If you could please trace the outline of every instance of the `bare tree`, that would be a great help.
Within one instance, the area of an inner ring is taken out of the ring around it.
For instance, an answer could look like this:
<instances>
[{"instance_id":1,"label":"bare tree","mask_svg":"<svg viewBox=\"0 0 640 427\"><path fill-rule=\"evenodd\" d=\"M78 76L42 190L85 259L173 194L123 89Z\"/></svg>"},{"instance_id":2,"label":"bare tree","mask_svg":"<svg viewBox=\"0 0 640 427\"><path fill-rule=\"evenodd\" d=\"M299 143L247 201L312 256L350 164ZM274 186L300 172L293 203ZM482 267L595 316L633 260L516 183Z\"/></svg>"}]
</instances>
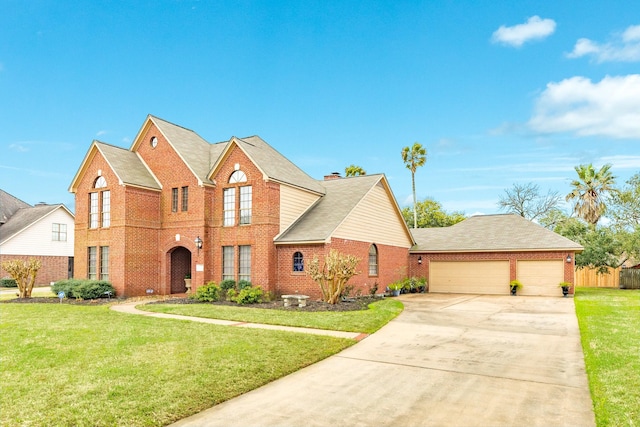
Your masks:
<instances>
[{"instance_id":1,"label":"bare tree","mask_svg":"<svg viewBox=\"0 0 640 427\"><path fill-rule=\"evenodd\" d=\"M501 196L498 203L499 209L510 213L514 213L530 220L539 219L557 208L562 197L555 191L549 190L546 195L541 195L538 185L532 183L520 184L515 183L511 189L505 189L505 196Z\"/></svg>"},{"instance_id":2,"label":"bare tree","mask_svg":"<svg viewBox=\"0 0 640 427\"><path fill-rule=\"evenodd\" d=\"M324 263L321 265L317 256L312 259L309 266L308 274L314 281L320 285L323 296L323 301L332 304L336 304L343 293L348 280L355 275L360 274L356 269L357 264L361 260L354 256L343 254L332 248L329 253L325 258Z\"/></svg>"},{"instance_id":3,"label":"bare tree","mask_svg":"<svg viewBox=\"0 0 640 427\"><path fill-rule=\"evenodd\" d=\"M6 261L2 263L2 268L7 271L12 278L16 281L19 291L19 298L30 298L37 274L37 273L41 266L41 262L36 259L32 258L28 260L20 260Z\"/></svg>"}]
</instances>

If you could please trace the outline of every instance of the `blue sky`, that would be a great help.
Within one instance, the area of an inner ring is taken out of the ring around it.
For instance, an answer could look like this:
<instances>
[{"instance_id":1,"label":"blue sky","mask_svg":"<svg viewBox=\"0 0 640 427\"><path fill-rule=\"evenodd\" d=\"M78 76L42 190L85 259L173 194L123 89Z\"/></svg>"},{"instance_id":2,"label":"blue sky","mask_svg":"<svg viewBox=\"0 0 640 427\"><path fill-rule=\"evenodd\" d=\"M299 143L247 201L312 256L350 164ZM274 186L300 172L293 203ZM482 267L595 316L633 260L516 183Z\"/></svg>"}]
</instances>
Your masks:
<instances>
[{"instance_id":1,"label":"blue sky","mask_svg":"<svg viewBox=\"0 0 640 427\"><path fill-rule=\"evenodd\" d=\"M386 173L401 208L411 204L411 175L401 161L401 148L419 142L429 150L427 164L416 173L417 198L433 197L447 209L475 213L498 213L497 199L515 183L536 183L544 194L550 189L567 195L576 164L611 164L620 185L640 169L640 2L630 1L305 1L50 1L0 0L0 188L29 203L63 203L74 209L73 195L66 191L93 139L128 148L149 113L193 130L210 142L257 134L316 179L355 163L370 173Z\"/></svg>"}]
</instances>

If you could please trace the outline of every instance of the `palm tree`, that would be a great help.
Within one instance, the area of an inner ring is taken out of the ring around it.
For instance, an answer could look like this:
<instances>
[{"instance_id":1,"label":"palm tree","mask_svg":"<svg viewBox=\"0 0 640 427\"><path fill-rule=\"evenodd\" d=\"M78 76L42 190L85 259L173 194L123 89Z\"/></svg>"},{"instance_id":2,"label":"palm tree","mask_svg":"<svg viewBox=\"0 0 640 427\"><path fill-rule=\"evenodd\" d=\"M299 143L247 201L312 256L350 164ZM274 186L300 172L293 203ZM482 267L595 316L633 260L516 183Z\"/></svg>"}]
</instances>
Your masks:
<instances>
[{"instance_id":1,"label":"palm tree","mask_svg":"<svg viewBox=\"0 0 640 427\"><path fill-rule=\"evenodd\" d=\"M345 177L366 175L366 172L362 167L352 164L351 165L345 168Z\"/></svg>"},{"instance_id":2,"label":"palm tree","mask_svg":"<svg viewBox=\"0 0 640 427\"><path fill-rule=\"evenodd\" d=\"M405 165L412 173L412 184L414 219L414 228L417 228L417 205L415 185L415 173L418 167L422 166L426 163L427 155L427 151L418 142L414 142L413 147L404 147L402 150L402 158Z\"/></svg>"},{"instance_id":3,"label":"palm tree","mask_svg":"<svg viewBox=\"0 0 640 427\"><path fill-rule=\"evenodd\" d=\"M615 191L615 179L610 170L612 164L606 164L597 172L591 164L575 166L575 169L578 175L578 179L571 182L573 189L566 197L566 201L574 201L574 213L594 227L606 210L605 198L607 194Z\"/></svg>"}]
</instances>

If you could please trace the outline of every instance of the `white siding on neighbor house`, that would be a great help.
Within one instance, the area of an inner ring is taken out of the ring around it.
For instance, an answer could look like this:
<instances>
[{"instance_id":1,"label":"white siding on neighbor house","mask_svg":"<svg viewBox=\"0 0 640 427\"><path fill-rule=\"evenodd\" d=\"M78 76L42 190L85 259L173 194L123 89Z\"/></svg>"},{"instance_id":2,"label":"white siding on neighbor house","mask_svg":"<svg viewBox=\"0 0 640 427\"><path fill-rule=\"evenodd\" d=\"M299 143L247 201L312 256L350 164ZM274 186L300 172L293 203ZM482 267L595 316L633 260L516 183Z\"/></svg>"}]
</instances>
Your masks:
<instances>
[{"instance_id":1,"label":"white siding on neighbor house","mask_svg":"<svg viewBox=\"0 0 640 427\"><path fill-rule=\"evenodd\" d=\"M280 185L280 232L284 231L308 209L312 205L321 197L319 195L285 185Z\"/></svg>"},{"instance_id":2,"label":"white siding on neighbor house","mask_svg":"<svg viewBox=\"0 0 640 427\"><path fill-rule=\"evenodd\" d=\"M74 218L63 208L59 208L27 227L0 246L0 253L7 255L55 256L63 256L74 257ZM67 237L66 241L52 241L52 223L66 224L67 228Z\"/></svg>"},{"instance_id":3,"label":"white siding on neighbor house","mask_svg":"<svg viewBox=\"0 0 640 427\"><path fill-rule=\"evenodd\" d=\"M404 222L389 194L384 188L382 183L378 183L361 201L341 225L337 228L331 237L410 248L412 243L404 226Z\"/></svg>"}]
</instances>

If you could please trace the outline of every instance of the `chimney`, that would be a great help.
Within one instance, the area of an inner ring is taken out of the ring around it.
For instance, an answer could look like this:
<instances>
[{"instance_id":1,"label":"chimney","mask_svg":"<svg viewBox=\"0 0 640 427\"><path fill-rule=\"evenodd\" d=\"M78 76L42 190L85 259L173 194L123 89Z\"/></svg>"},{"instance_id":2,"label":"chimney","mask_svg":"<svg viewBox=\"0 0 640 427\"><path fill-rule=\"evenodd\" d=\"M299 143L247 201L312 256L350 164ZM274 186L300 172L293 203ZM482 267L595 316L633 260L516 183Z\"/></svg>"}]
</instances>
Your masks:
<instances>
[{"instance_id":1,"label":"chimney","mask_svg":"<svg viewBox=\"0 0 640 427\"><path fill-rule=\"evenodd\" d=\"M325 175L324 178L325 182L327 180L340 179L341 177L340 172L333 172L329 175Z\"/></svg>"}]
</instances>

